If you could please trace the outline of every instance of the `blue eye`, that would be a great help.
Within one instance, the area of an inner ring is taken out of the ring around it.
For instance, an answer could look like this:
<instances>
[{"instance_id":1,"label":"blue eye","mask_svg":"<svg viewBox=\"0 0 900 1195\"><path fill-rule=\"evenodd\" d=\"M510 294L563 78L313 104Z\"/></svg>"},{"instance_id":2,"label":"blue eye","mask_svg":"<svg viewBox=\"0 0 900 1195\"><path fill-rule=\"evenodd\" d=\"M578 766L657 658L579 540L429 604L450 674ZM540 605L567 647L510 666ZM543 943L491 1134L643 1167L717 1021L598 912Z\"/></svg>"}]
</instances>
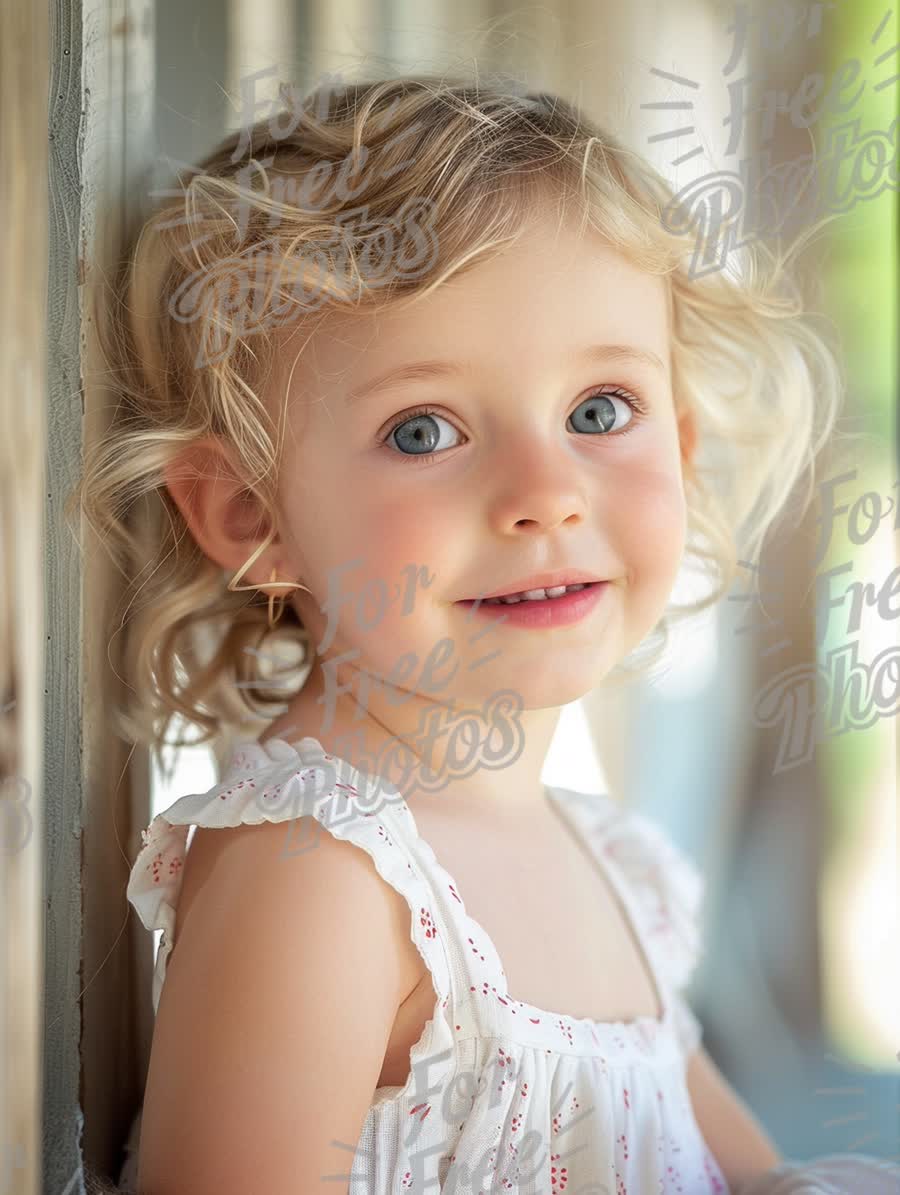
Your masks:
<instances>
[{"instance_id":1,"label":"blue eye","mask_svg":"<svg viewBox=\"0 0 900 1195\"><path fill-rule=\"evenodd\" d=\"M618 388L614 390L601 391L589 396L578 406L573 414L572 419L583 409L583 417L587 424L587 428L578 430L599 431L605 434L616 425L617 416L614 399L619 399L629 410L629 417L623 428L616 431L616 435L623 434L634 426L646 412L646 406L633 395Z\"/></svg>"},{"instance_id":2,"label":"blue eye","mask_svg":"<svg viewBox=\"0 0 900 1195\"><path fill-rule=\"evenodd\" d=\"M392 435L398 432L397 443L402 447L410 447L414 450L411 455L429 458L435 454L433 450L439 442L440 431L435 420L441 420L451 426L443 416L429 408L423 408L403 415L392 426L382 443L388 443Z\"/></svg>"},{"instance_id":3,"label":"blue eye","mask_svg":"<svg viewBox=\"0 0 900 1195\"><path fill-rule=\"evenodd\" d=\"M629 392L619 388L602 390L585 398L573 414L571 420L582 419L583 425L574 429L600 434L603 439L626 434L648 413L645 403ZM403 414L394 421L381 442L386 446L397 432L395 443L399 449L410 448L411 452L402 451L401 455L413 457L420 461L427 461L440 454L435 451L440 439L440 432L436 421L441 420L449 425L449 420L431 408L423 407ZM615 426L619 417L616 399L629 410L629 419L617 430L610 432Z\"/></svg>"}]
</instances>

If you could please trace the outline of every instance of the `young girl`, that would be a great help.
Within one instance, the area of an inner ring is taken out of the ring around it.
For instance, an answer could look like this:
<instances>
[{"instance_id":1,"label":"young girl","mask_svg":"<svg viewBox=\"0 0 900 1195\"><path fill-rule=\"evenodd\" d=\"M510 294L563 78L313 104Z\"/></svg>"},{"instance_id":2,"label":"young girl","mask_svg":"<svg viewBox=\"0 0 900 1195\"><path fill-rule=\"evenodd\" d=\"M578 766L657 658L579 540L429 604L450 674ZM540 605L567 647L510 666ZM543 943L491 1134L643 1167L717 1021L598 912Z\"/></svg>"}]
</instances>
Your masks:
<instances>
[{"instance_id":1,"label":"young girl","mask_svg":"<svg viewBox=\"0 0 900 1195\"><path fill-rule=\"evenodd\" d=\"M733 268L692 275L692 244L665 227L671 189L645 162L559 97L408 76L287 100L287 112L230 136L147 222L127 259L103 334L122 402L84 477L83 505L136 583L141 601L128 642L133 699L118 722L121 733L159 748L176 713L232 745L220 784L176 801L146 829L126 893L147 929L163 931L154 977L155 1032L141 1121L137 1189L143 1195L307 1195L313 1191L589 1193L729 1192L777 1166L780 1156L708 1058L684 992L698 959L702 876L653 823L608 796L541 786L541 770L562 706L658 660L673 618L722 597L830 436L839 400L838 367L787 284L785 257L751 244ZM673 611L670 597L686 551L706 564L711 588L694 606ZM139 525L128 514L139 497L149 498Z\"/></svg>"}]
</instances>

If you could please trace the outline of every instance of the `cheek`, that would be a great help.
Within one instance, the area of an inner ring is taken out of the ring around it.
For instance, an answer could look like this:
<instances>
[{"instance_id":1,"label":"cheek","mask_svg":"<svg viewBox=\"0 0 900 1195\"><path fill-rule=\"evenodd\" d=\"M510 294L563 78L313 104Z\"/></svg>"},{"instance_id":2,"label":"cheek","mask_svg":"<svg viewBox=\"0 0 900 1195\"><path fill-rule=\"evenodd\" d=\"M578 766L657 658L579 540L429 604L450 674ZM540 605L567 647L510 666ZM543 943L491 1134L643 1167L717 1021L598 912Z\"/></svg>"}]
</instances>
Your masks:
<instances>
[{"instance_id":1,"label":"cheek","mask_svg":"<svg viewBox=\"0 0 900 1195\"><path fill-rule=\"evenodd\" d=\"M395 481L384 466L375 467L364 460L342 468L334 464L339 445L328 438L308 439L302 461L293 460L287 480L285 502L298 573L315 575L324 600L332 593L335 612L315 618L323 632L330 618L340 623L338 635L345 645L359 647L371 663L375 657L389 670L394 658L415 635L416 621L447 596L452 580L449 554L459 531L459 500L425 504L421 492L411 501L410 487Z\"/></svg>"},{"instance_id":2,"label":"cheek","mask_svg":"<svg viewBox=\"0 0 900 1195\"><path fill-rule=\"evenodd\" d=\"M405 569L426 568L429 575L438 573L445 587L453 581L449 573L454 543L458 541L461 533L462 503L457 493L443 502L421 491L413 497L404 487L385 485L376 492L373 487L362 500L366 509L360 511L373 569L378 566L381 572L395 576Z\"/></svg>"},{"instance_id":3,"label":"cheek","mask_svg":"<svg viewBox=\"0 0 900 1195\"><path fill-rule=\"evenodd\" d=\"M686 505L681 479L676 471L632 471L622 485L616 498L615 521L610 524L620 527L619 547L636 579L663 584L676 572L683 553L686 530Z\"/></svg>"},{"instance_id":4,"label":"cheek","mask_svg":"<svg viewBox=\"0 0 900 1195\"><path fill-rule=\"evenodd\" d=\"M315 567L324 589L330 583L338 588L339 613L331 614L340 621L339 637L346 648L359 648L365 663L376 671L391 674L406 651L415 653L420 662L447 631L441 622L430 621L438 606L458 594L452 594L454 537L459 535L459 509L451 506L445 511L413 501L397 487L369 487L343 490L316 504L322 520L309 529L315 545Z\"/></svg>"},{"instance_id":5,"label":"cheek","mask_svg":"<svg viewBox=\"0 0 900 1195\"><path fill-rule=\"evenodd\" d=\"M382 499L367 512L369 554L364 570L374 588L384 578L391 599L375 629L362 640L357 639L365 657L378 670L388 674L398 666L400 657L406 652L414 653L420 663L446 634L445 621L437 617L440 604L449 600L454 579L452 558L454 535L459 536L459 510L449 511L443 517L438 509L395 496L388 500Z\"/></svg>"}]
</instances>

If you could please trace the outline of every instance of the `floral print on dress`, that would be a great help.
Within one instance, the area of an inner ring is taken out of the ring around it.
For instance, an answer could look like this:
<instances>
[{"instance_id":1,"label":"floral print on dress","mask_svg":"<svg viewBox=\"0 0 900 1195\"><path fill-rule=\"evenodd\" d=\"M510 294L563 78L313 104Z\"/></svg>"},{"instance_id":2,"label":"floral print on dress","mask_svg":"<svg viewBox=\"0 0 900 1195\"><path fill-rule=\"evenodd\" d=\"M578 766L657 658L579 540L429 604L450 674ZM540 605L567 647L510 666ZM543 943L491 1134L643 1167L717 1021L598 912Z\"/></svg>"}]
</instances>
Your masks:
<instances>
[{"instance_id":1,"label":"floral print on dress","mask_svg":"<svg viewBox=\"0 0 900 1195\"><path fill-rule=\"evenodd\" d=\"M615 807L610 798L552 790L579 821L587 844L607 870L612 888L623 885L635 930L655 966L667 1014L660 1020L642 1017L629 1024L580 1020L526 1004L510 995L502 962L487 934L465 911L465 895L418 832L412 812L400 797L368 809L369 783L344 760L325 753L317 739L307 737L294 744L275 739L262 744L249 740L237 746L222 781L206 793L185 796L151 821L129 878L128 897L148 929L164 930L154 974L154 1008L164 980L191 825L228 826L303 819L369 853L381 877L407 900L411 935L427 967L436 997L434 1011L410 1053L410 1076L405 1086L377 1090L357 1142L335 1142L335 1172L346 1173L353 1195L424 1195L428 1192L508 1191L516 1195L655 1194L729 1195L727 1184L693 1117L685 1079L684 1044L699 1039L701 1028L681 992L698 959L701 883L690 863L650 821ZM333 784L321 791L326 765L332 765Z\"/></svg>"}]
</instances>

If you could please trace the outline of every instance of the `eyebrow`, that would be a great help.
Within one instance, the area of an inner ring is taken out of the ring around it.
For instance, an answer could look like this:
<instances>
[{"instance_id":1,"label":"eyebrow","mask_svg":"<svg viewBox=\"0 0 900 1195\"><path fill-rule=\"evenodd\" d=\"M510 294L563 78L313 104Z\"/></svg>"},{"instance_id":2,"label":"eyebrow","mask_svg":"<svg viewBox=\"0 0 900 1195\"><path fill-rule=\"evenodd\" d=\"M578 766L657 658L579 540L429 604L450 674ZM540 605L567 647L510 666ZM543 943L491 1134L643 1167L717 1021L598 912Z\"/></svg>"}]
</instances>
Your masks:
<instances>
[{"instance_id":1,"label":"eyebrow","mask_svg":"<svg viewBox=\"0 0 900 1195\"><path fill-rule=\"evenodd\" d=\"M395 368L348 391L346 397L348 403L401 383L411 381L422 381L445 377L458 377L466 374L470 367L461 362L432 360L412 363ZM575 356L580 361L602 363L628 361L648 366L668 377L668 368L655 352L629 345L599 344L588 346Z\"/></svg>"}]
</instances>

